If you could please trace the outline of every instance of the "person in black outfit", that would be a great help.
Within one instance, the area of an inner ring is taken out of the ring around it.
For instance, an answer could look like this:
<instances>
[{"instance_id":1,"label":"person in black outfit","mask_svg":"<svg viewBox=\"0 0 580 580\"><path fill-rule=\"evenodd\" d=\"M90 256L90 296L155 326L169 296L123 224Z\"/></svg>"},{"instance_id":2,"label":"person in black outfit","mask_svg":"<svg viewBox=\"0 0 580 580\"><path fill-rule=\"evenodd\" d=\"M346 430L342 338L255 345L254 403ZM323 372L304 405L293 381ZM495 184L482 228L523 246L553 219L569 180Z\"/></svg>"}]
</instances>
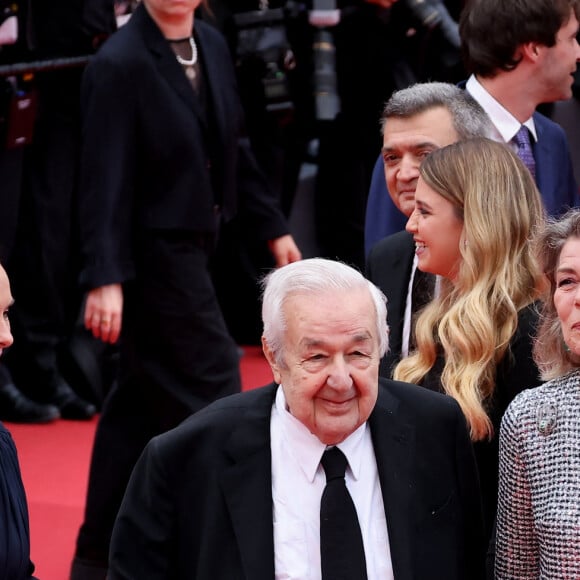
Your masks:
<instances>
[{"instance_id":1,"label":"person in black outfit","mask_svg":"<svg viewBox=\"0 0 580 580\"><path fill-rule=\"evenodd\" d=\"M34 93L37 99L37 111L32 142L24 150L22 187L15 243L6 263L18 301L13 313L13 328L17 345L9 352L5 362L17 387L37 403L50 404L64 419L89 419L96 413L95 405L83 399L68 383L63 368L63 361L71 355L69 350L79 310L81 298L75 276L77 238L74 199L77 184L79 137L79 92L82 66L37 72L34 77ZM22 29L28 43L25 60L43 61L91 54L101 40L115 29L113 0L47 2L31 0ZM21 420L40 420L34 413L25 414Z\"/></svg>"},{"instance_id":2,"label":"person in black outfit","mask_svg":"<svg viewBox=\"0 0 580 580\"><path fill-rule=\"evenodd\" d=\"M80 212L82 264L81 281L87 292L84 320L87 328L104 341L115 342L120 335L120 374L105 403L94 443L84 521L79 533L71 578L105 578L111 530L133 466L150 438L172 427L217 398L240 390L238 348L228 333L216 299L208 265L222 223L241 213L249 230L268 243L279 266L300 258L300 253L289 233L285 219L256 165L243 130L243 121L230 54L222 35L211 26L193 17L201 1L144 0L125 25L103 45L86 69L82 92L83 143L81 155Z\"/></svg>"},{"instance_id":3,"label":"person in black outfit","mask_svg":"<svg viewBox=\"0 0 580 580\"><path fill-rule=\"evenodd\" d=\"M0 422L0 578L8 580L34 580L33 576L34 566L30 559L30 539L27 502L20 472L17 454L13 439L7 429ZM9 310L13 303L13 300L7 275L4 269L0 265L0 353L12 345L13 340L10 329Z\"/></svg>"},{"instance_id":4,"label":"person in black outfit","mask_svg":"<svg viewBox=\"0 0 580 580\"><path fill-rule=\"evenodd\" d=\"M22 180L22 171L25 146L30 142L30 115L34 116L34 109L30 82L25 82L22 76L12 75L0 78L0 181L2 185L2 212L0 212L0 262L6 264L13 250L17 228ZM60 414L55 406L38 403L29 398L16 386L6 365L2 362L0 366L0 419L15 422L47 422L56 419ZM5 26L6 20L16 18L19 34L4 38L6 43L0 46L0 65L10 65L27 59L30 49L25 32L28 15L28 4L3 1L0 4L0 22ZM25 107L13 109L18 91L21 95Z\"/></svg>"}]
</instances>

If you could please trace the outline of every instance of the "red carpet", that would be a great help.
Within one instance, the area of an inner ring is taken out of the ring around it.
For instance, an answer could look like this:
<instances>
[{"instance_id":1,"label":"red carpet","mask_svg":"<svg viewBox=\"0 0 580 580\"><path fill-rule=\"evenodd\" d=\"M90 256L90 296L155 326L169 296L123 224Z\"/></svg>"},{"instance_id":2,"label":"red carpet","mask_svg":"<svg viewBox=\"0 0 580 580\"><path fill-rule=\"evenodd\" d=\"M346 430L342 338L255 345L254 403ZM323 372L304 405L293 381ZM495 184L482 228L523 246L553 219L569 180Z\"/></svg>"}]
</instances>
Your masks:
<instances>
[{"instance_id":1,"label":"red carpet","mask_svg":"<svg viewBox=\"0 0 580 580\"><path fill-rule=\"evenodd\" d=\"M36 565L36 574L39 580L67 580L77 531L82 519L92 442L97 420L88 422L60 421L44 426L6 424L16 443L29 505L31 533L31 556ZM258 347L244 347L244 355L241 360L242 381L245 390L266 384L272 380L270 370Z\"/></svg>"}]
</instances>

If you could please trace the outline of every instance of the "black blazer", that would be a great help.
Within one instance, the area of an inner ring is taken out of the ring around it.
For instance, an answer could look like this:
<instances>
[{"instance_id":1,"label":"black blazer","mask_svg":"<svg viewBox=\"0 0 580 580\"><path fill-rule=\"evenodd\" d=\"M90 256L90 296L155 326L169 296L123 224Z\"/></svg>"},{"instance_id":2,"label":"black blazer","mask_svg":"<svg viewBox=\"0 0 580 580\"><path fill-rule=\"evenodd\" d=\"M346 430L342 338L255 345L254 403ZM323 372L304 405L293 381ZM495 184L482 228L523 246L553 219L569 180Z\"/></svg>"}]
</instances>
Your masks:
<instances>
[{"instance_id":1,"label":"black blazer","mask_svg":"<svg viewBox=\"0 0 580 580\"><path fill-rule=\"evenodd\" d=\"M140 5L127 23L104 44L85 71L82 94L83 120L83 146L81 158L80 215L83 262L81 280L88 288L124 281L134 276L133 247L141 229L213 232L216 228L215 204L219 202L224 220L229 221L241 207L246 215L248 228L261 240L272 239L288 233L287 224L255 163L248 141L244 136L243 120L230 53L221 34L204 22L195 20L195 33L206 81L209 115L205 112L168 43L144 6Z\"/></svg>"},{"instance_id":2,"label":"black blazer","mask_svg":"<svg viewBox=\"0 0 580 580\"><path fill-rule=\"evenodd\" d=\"M271 476L270 419L277 386L273 384L263 388L222 399L194 415L175 429L152 439L133 471L112 536L109 580L145 578L149 580L184 578L203 580L273 580L274 570ZM383 496L394 574L396 580L475 580L482 577L483 561L482 521L478 482L472 451L461 410L453 399L412 385L380 379L378 400L369 420Z\"/></svg>"},{"instance_id":3,"label":"black blazer","mask_svg":"<svg viewBox=\"0 0 580 580\"><path fill-rule=\"evenodd\" d=\"M412 235L405 231L402 231L391 235L377 243L372 249L368 257L366 267L366 277L380 288L387 298L387 321L389 328L389 350L381 361L380 370L380 375L387 378L391 378L394 368L401 358L403 324L409 283L415 251L415 246Z\"/></svg>"}]
</instances>

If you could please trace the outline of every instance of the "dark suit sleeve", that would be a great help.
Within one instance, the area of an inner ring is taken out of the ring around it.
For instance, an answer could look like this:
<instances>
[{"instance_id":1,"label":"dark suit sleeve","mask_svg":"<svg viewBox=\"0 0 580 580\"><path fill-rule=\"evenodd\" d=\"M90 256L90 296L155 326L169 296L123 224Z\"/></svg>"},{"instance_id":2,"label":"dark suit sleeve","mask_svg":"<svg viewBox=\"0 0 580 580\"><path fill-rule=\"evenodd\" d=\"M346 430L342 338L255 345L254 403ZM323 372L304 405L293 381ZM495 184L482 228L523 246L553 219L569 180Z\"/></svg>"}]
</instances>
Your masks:
<instances>
[{"instance_id":1,"label":"dark suit sleeve","mask_svg":"<svg viewBox=\"0 0 580 580\"><path fill-rule=\"evenodd\" d=\"M484 578L485 547L483 517L480 488L473 448L469 436L465 419L458 406L456 416L456 462L458 477L458 489L463 510L465 537L465 562L466 578L477 580Z\"/></svg>"},{"instance_id":2,"label":"dark suit sleeve","mask_svg":"<svg viewBox=\"0 0 580 580\"><path fill-rule=\"evenodd\" d=\"M541 194L548 216L558 216L564 213L568 208L580 205L580 199L578 193L578 189L574 175L569 147L565 132L560 126L538 113L534 113L534 118L538 135L538 140L533 146L536 163L536 177L538 188Z\"/></svg>"},{"instance_id":3,"label":"dark suit sleeve","mask_svg":"<svg viewBox=\"0 0 580 580\"><path fill-rule=\"evenodd\" d=\"M175 548L172 533L173 527L176 519L171 490L167 483L173 480L165 472L157 440L153 439L148 445L137 463L130 480L113 530L110 551L109 580L134 580L144 578L148 580L173 580L172 567L172 549Z\"/></svg>"},{"instance_id":4,"label":"dark suit sleeve","mask_svg":"<svg viewBox=\"0 0 580 580\"><path fill-rule=\"evenodd\" d=\"M2 549L0 553L0 572L2 572L2 578L18 578L35 580L33 576L34 566L30 560L30 539L27 502L15 445L10 434L0 422L0 545Z\"/></svg>"},{"instance_id":5,"label":"dark suit sleeve","mask_svg":"<svg viewBox=\"0 0 580 580\"><path fill-rule=\"evenodd\" d=\"M133 276L134 270L130 253L131 243L131 219L135 176L134 171L137 129L134 122L133 92L130 87L131 82L121 67L104 58L97 57L88 67L84 76L82 88L82 124L83 138L82 142L79 197L79 218L83 267L81 273L81 282L85 287L94 288L107 284L123 282Z\"/></svg>"},{"instance_id":6,"label":"dark suit sleeve","mask_svg":"<svg viewBox=\"0 0 580 580\"><path fill-rule=\"evenodd\" d=\"M288 225L280 206L279 200L267 184L265 176L259 168L247 137L242 135L239 139L238 150L238 185L241 203L241 212L246 222L246 229L262 240L271 240L289 233Z\"/></svg>"},{"instance_id":7,"label":"dark suit sleeve","mask_svg":"<svg viewBox=\"0 0 580 580\"><path fill-rule=\"evenodd\" d=\"M570 193L570 206L571 208L580 206L580 194L576 180L574 174L572 162L568 152L567 161L567 172L568 190Z\"/></svg>"},{"instance_id":8,"label":"dark suit sleeve","mask_svg":"<svg viewBox=\"0 0 580 580\"><path fill-rule=\"evenodd\" d=\"M227 81L229 101L228 106L233 109L237 124L235 128L237 143L235 154L237 161L236 165L235 184L231 185L237 189L239 204L239 210L246 229L255 239L270 240L289 233L288 225L281 208L279 200L268 184L265 176L259 167L253 152L247 132L243 109L239 95L234 69L226 45L221 36L216 37L217 32L213 31L212 35L206 36L207 40L212 42L212 49L219 55L223 70L223 76Z\"/></svg>"},{"instance_id":9,"label":"dark suit sleeve","mask_svg":"<svg viewBox=\"0 0 580 580\"><path fill-rule=\"evenodd\" d=\"M560 170L562 171L564 182L566 184L567 198L558 210L554 215L561 215L569 207L576 207L580 205L580 200L578 188L575 178L568 141L564 131L561 127L557 126L559 130L558 136L561 141L560 148L562 152L561 157L561 166Z\"/></svg>"}]
</instances>

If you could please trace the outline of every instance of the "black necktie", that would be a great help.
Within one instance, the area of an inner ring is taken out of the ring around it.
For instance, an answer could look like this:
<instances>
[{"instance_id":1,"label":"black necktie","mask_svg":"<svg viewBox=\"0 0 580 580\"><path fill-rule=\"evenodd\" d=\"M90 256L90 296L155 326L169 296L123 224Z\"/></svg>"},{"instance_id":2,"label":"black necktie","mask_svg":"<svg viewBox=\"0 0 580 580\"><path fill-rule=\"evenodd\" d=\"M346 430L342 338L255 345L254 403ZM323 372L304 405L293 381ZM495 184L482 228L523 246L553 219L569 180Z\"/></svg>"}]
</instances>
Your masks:
<instances>
[{"instance_id":1,"label":"black necktie","mask_svg":"<svg viewBox=\"0 0 580 580\"><path fill-rule=\"evenodd\" d=\"M365 557L362 536L354 504L345 484L345 472L348 460L336 446L324 452L321 462L325 472L327 481L321 500L320 521L320 541L322 580L367 580Z\"/></svg>"}]
</instances>

